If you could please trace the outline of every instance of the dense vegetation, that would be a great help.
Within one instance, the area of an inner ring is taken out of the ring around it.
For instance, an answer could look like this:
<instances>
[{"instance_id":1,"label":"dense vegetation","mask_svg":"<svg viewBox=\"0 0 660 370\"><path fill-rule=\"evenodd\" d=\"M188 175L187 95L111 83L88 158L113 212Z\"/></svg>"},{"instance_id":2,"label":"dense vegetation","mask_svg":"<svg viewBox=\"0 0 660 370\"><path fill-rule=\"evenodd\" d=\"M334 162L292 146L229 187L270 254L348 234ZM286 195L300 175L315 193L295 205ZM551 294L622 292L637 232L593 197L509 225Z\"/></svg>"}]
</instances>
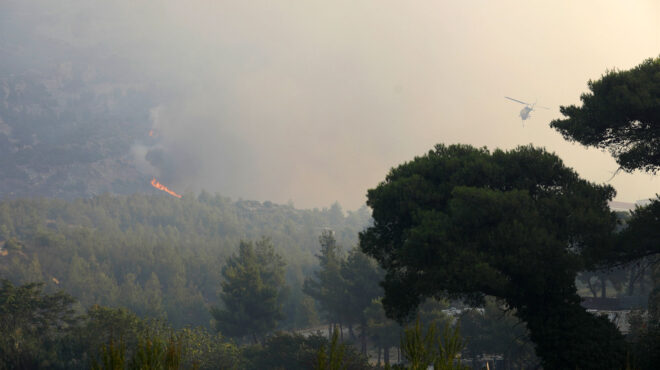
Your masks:
<instances>
[{"instance_id":1,"label":"dense vegetation","mask_svg":"<svg viewBox=\"0 0 660 370\"><path fill-rule=\"evenodd\" d=\"M97 304L114 307L125 307L142 317L156 317L167 319L173 326L198 325L210 327L209 304L216 304L222 278L221 271L226 260L238 247L241 240L249 241L268 237L286 264L285 277L291 291L284 305L285 319L281 324L282 328L311 325L317 320L313 306L301 293L302 282L316 266L314 254L319 250L317 237L324 228L333 228L338 242L349 247L356 243L357 232L366 225L370 217L366 209L344 215L338 203L329 209L301 211L288 206L246 201L233 202L225 198L202 193L199 197L189 196L179 199L167 196L151 196L143 195L121 196L104 195L86 200L67 201L50 199L15 200L0 202L0 242L4 255L0 256L0 275L18 284L29 282L47 282L46 291L62 289L76 298L84 308Z\"/></svg>"},{"instance_id":2,"label":"dense vegetation","mask_svg":"<svg viewBox=\"0 0 660 370\"><path fill-rule=\"evenodd\" d=\"M630 172L638 169L653 173L660 169L660 135L658 129L660 122L660 58L649 59L632 69L621 71L614 70L608 72L599 79L588 83L590 92L581 95L582 106L561 106L561 112L566 118L552 121L550 125L561 133L567 140L576 141L587 146L592 146L609 150L623 170Z\"/></svg>"},{"instance_id":3,"label":"dense vegetation","mask_svg":"<svg viewBox=\"0 0 660 370\"><path fill-rule=\"evenodd\" d=\"M337 203L328 209L301 210L268 202L236 201L203 192L177 199L164 195L144 195L150 175L137 164L159 167L158 138L148 136L153 124L152 109L165 100L160 89L118 56L100 52L103 46L75 45L39 33L14 15L0 14L0 30L14 30L0 33L0 192L0 362L0 368L54 368L58 369L117 368L335 368L364 369L404 359L410 368L462 368L455 356L473 360L484 354L502 354L504 366L515 370L543 365L547 368L655 368L660 354L660 198L619 219L606 207L615 190L583 181L556 156L530 146L507 152L441 144L424 156L393 169L383 183L368 193L374 221L367 207L345 214ZM561 107L564 118L551 123L566 139L609 150L623 170L656 173L660 167L660 59L650 59L628 71L611 71L589 85L590 92L582 95L582 106ZM608 287L619 295L650 294L648 314L633 312L626 341L611 323L582 309L578 292L606 298ZM43 52L47 58L26 54L26 50ZM358 233L371 225L361 236L361 249L356 247ZM139 145L150 154L132 152ZM327 326L327 336L316 331Z\"/></svg>"},{"instance_id":4,"label":"dense vegetation","mask_svg":"<svg viewBox=\"0 0 660 370\"><path fill-rule=\"evenodd\" d=\"M426 297L456 297L480 304L485 294L503 299L527 325L545 368L559 368L567 364L581 368L621 368L625 360L623 337L611 322L587 313L581 306L575 283L578 272L598 265L603 256L610 253L616 219L607 204L615 192L611 187L592 184L579 178L576 173L564 166L559 158L541 149L521 147L511 151L489 151L461 145L447 146L437 145L434 151L392 170L383 183L368 192L368 204L373 209L374 225L360 235L362 250L377 259L386 270L384 303L388 313L397 318L404 318Z\"/></svg>"},{"instance_id":5,"label":"dense vegetation","mask_svg":"<svg viewBox=\"0 0 660 370\"><path fill-rule=\"evenodd\" d=\"M261 343L247 346L240 346L219 334L213 334L201 328L187 328L175 330L162 321L142 319L124 309L112 309L94 305L83 314L76 314L72 304L74 300L63 292L51 294L44 293L42 284L15 285L3 279L0 291L0 368L33 369L41 368L58 369L167 369L186 368L209 369L255 369L310 368L319 362L318 355L323 349L331 346L328 339L318 335L303 336L294 334L276 333ZM364 358L348 347L343 351L341 362L349 369L363 369L368 367Z\"/></svg>"},{"instance_id":6,"label":"dense vegetation","mask_svg":"<svg viewBox=\"0 0 660 370\"><path fill-rule=\"evenodd\" d=\"M660 169L660 58L649 58L630 70L610 70L599 79L588 83L590 91L581 95L582 105L561 106L561 112L565 117L551 122L550 126L558 130L567 140L576 141L586 146L608 149L622 170L629 172L639 170L654 174ZM660 254L660 195L649 204L638 208L633 212L627 228L617 235L615 242L617 246L607 258L605 266L626 263L635 263L647 266L651 273L653 285L648 304L648 319L634 320L640 329L629 337L636 342L634 351L640 359L637 366L650 367L657 363L660 350Z\"/></svg>"},{"instance_id":7,"label":"dense vegetation","mask_svg":"<svg viewBox=\"0 0 660 370\"><path fill-rule=\"evenodd\" d=\"M221 364L227 367L266 368L280 364L311 364L323 348L331 349L327 337L273 334L276 329L306 328L323 323L336 327L341 342L355 344L344 349L347 362L359 368L366 366L358 353L370 354L377 363L390 363L405 356L398 349L403 328L385 316L380 300L382 271L354 246L358 230L369 224L370 217L365 208L345 215L337 204L329 209L304 211L269 203L236 201L203 193L198 197L188 195L181 199L165 196L101 196L86 200L20 199L0 203L0 275L4 280L2 310L21 314L22 320L6 314L1 330L6 341L0 348L6 364L37 363L50 368L84 368L120 356L127 364L149 351L162 354L180 347L180 362L208 368ZM491 343L505 343L508 351L523 346L529 349L507 355L507 361L524 365L536 363L523 326L515 319L503 319L496 305L482 314L475 312L461 318L461 334L466 338L481 337L466 347L466 353L478 354L493 350ZM448 302L427 302L418 312L424 326L449 321ZM250 309L262 309L273 308L271 317L260 321L248 314ZM20 353L3 353L8 348L15 348L17 341L22 343ZM29 307L41 307L50 314L30 313ZM37 317L47 329L31 324ZM25 303L12 297L33 297ZM262 284L260 289L241 289Z\"/></svg>"}]
</instances>

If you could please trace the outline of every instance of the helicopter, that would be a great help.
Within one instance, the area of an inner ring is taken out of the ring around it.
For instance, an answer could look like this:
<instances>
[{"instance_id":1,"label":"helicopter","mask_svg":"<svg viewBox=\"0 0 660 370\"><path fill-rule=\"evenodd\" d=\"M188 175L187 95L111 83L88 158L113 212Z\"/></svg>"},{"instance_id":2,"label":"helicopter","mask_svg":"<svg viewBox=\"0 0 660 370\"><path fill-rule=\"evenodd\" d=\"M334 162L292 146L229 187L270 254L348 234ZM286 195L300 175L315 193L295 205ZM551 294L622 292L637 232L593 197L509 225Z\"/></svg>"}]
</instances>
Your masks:
<instances>
[{"instance_id":1,"label":"helicopter","mask_svg":"<svg viewBox=\"0 0 660 370\"><path fill-rule=\"evenodd\" d=\"M519 115L520 115L522 122L524 128L524 121L528 119L530 117L530 113L536 109L534 108L538 108L549 109L548 107L538 106L536 106L536 102L532 104L531 104L515 99L505 96L505 98L524 105L526 106L521 110Z\"/></svg>"}]
</instances>

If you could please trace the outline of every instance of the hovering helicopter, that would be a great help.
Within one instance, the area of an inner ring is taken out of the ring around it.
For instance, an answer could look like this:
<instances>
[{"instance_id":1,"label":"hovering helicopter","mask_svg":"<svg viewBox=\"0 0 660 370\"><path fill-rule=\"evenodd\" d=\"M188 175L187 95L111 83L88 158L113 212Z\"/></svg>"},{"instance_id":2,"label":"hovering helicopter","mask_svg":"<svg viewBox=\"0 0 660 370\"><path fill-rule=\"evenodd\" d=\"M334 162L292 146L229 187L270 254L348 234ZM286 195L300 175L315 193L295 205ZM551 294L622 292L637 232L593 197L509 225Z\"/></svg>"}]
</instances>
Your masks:
<instances>
[{"instance_id":1,"label":"hovering helicopter","mask_svg":"<svg viewBox=\"0 0 660 370\"><path fill-rule=\"evenodd\" d=\"M524 121L528 119L530 117L530 113L536 109L534 108L538 108L549 109L548 107L538 106L536 106L536 102L532 104L531 104L515 99L505 96L505 98L524 105L526 106L520 111L520 115L524 128Z\"/></svg>"}]
</instances>

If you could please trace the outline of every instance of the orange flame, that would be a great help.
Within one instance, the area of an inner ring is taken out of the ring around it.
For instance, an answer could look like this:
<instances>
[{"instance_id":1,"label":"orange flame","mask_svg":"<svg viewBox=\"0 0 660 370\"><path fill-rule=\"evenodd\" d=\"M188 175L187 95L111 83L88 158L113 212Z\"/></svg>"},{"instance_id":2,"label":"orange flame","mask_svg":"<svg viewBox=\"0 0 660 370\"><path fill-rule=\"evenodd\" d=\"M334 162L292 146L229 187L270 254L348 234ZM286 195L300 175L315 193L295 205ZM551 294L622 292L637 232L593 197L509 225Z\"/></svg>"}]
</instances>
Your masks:
<instances>
[{"instance_id":1,"label":"orange flame","mask_svg":"<svg viewBox=\"0 0 660 370\"><path fill-rule=\"evenodd\" d=\"M149 136L152 137L153 137L155 133L154 130L150 130L149 132Z\"/></svg>"},{"instance_id":2,"label":"orange flame","mask_svg":"<svg viewBox=\"0 0 660 370\"><path fill-rule=\"evenodd\" d=\"M182 196L169 189L165 186L158 182L155 178L152 178L151 183L152 186L158 189L166 192L173 196L178 197L176 198L181 198Z\"/></svg>"}]
</instances>

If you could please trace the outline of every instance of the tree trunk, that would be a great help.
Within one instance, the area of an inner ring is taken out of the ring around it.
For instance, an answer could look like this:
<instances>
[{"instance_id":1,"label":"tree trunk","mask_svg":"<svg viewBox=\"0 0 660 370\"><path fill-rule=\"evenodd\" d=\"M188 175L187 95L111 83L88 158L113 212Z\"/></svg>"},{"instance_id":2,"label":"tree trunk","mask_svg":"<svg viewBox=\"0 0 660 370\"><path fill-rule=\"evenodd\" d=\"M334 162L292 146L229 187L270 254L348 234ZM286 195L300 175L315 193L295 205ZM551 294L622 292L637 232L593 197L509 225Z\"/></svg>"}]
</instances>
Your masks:
<instances>
[{"instance_id":1,"label":"tree trunk","mask_svg":"<svg viewBox=\"0 0 660 370\"><path fill-rule=\"evenodd\" d=\"M605 276L604 275L600 275L599 278L601 282L601 296L602 298L606 298L606 294L607 280Z\"/></svg>"},{"instance_id":2,"label":"tree trunk","mask_svg":"<svg viewBox=\"0 0 660 370\"><path fill-rule=\"evenodd\" d=\"M637 279L638 274L639 275L638 271L630 271L630 273L628 281L626 294L629 296L632 296L634 292L634 285Z\"/></svg>"},{"instance_id":3,"label":"tree trunk","mask_svg":"<svg viewBox=\"0 0 660 370\"><path fill-rule=\"evenodd\" d=\"M642 295L646 294L646 286L645 281L647 270L646 268L645 268L642 273L639 280L639 287L640 293L638 293Z\"/></svg>"},{"instance_id":4,"label":"tree trunk","mask_svg":"<svg viewBox=\"0 0 660 370\"><path fill-rule=\"evenodd\" d=\"M385 346L384 351L384 362L387 366L388 365L390 364L390 360L389 351L390 350L389 346Z\"/></svg>"},{"instance_id":5,"label":"tree trunk","mask_svg":"<svg viewBox=\"0 0 660 370\"><path fill-rule=\"evenodd\" d=\"M343 334L343 326L341 322L339 324L340 337L340 341L342 342L344 341Z\"/></svg>"},{"instance_id":6,"label":"tree trunk","mask_svg":"<svg viewBox=\"0 0 660 370\"><path fill-rule=\"evenodd\" d=\"M328 339L331 339L332 338L333 330L333 325L334 324L330 323L328 325Z\"/></svg>"},{"instance_id":7,"label":"tree trunk","mask_svg":"<svg viewBox=\"0 0 660 370\"><path fill-rule=\"evenodd\" d=\"M597 298L597 291L593 285L591 281L591 279L590 277L587 281L588 287L594 298Z\"/></svg>"},{"instance_id":8,"label":"tree trunk","mask_svg":"<svg viewBox=\"0 0 660 370\"><path fill-rule=\"evenodd\" d=\"M366 324L363 319L363 321L361 324L360 336L361 342L361 353L364 355L368 354L367 353L367 347L366 328Z\"/></svg>"},{"instance_id":9,"label":"tree trunk","mask_svg":"<svg viewBox=\"0 0 660 370\"><path fill-rule=\"evenodd\" d=\"M356 338L355 334L353 330L353 324L351 323L349 323L348 327L351 340L355 340Z\"/></svg>"}]
</instances>

